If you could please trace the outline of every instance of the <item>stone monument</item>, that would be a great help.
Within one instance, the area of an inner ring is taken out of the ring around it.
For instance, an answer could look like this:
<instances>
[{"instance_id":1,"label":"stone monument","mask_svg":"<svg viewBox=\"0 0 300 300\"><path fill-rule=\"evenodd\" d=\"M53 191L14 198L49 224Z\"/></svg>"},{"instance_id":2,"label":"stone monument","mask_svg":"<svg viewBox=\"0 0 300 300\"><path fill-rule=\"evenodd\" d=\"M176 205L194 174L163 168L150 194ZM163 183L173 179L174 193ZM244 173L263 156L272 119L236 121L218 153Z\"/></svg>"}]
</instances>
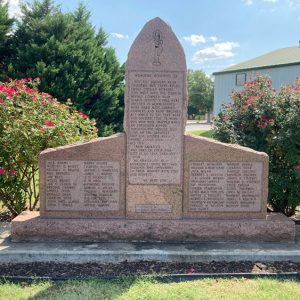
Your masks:
<instances>
[{"instance_id":1,"label":"stone monument","mask_svg":"<svg viewBox=\"0 0 300 300\"><path fill-rule=\"evenodd\" d=\"M157 18L147 23L134 42L129 52L126 67L125 123L124 123L127 136L127 153L126 212L128 217L136 219L180 219L182 215L183 177L183 144L187 104L186 67L185 56L181 45L169 26L160 19Z\"/></svg>"},{"instance_id":2,"label":"stone monument","mask_svg":"<svg viewBox=\"0 0 300 300\"><path fill-rule=\"evenodd\" d=\"M99 138L89 142L48 149L42 152L39 159L40 181L40 212L24 212L12 221L12 236L14 240L70 240L75 241L130 240L199 241L203 240L222 241L295 241L295 224L282 214L267 214L268 176L268 158L267 154L236 145L226 144L204 138L184 135L187 111L186 65L184 52L177 38L169 26L159 18L155 18L146 24L134 42L129 52L126 67L125 113L124 122L125 132L105 138Z\"/></svg>"}]
</instances>

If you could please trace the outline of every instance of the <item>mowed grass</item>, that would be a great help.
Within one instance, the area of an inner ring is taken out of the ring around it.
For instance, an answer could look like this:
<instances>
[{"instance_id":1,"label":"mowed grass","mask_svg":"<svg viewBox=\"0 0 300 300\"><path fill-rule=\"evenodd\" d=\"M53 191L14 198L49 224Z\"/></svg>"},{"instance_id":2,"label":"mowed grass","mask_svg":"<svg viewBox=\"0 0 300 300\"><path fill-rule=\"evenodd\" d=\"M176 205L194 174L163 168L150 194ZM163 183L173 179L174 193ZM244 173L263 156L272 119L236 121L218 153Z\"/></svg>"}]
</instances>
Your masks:
<instances>
[{"instance_id":1,"label":"mowed grass","mask_svg":"<svg viewBox=\"0 0 300 300\"><path fill-rule=\"evenodd\" d=\"M58 282L38 282L30 284L16 284L8 283L0 284L0 300L33 299L47 299L51 300L62 299L70 300L75 299L107 299L128 300L143 299L147 300L166 299L172 300L205 299L226 299L235 300L240 299L244 300L263 299L267 300L296 299L300 299L300 286L299 282L289 280L267 279L206 279L176 283L175 282L163 283L158 282L153 279L122 279L109 281L99 280L74 281Z\"/></svg>"},{"instance_id":2,"label":"mowed grass","mask_svg":"<svg viewBox=\"0 0 300 300\"><path fill-rule=\"evenodd\" d=\"M212 133L213 135L213 130L197 130L199 131L195 131L191 132L191 134L204 137L209 138L213 138Z\"/></svg>"}]
</instances>

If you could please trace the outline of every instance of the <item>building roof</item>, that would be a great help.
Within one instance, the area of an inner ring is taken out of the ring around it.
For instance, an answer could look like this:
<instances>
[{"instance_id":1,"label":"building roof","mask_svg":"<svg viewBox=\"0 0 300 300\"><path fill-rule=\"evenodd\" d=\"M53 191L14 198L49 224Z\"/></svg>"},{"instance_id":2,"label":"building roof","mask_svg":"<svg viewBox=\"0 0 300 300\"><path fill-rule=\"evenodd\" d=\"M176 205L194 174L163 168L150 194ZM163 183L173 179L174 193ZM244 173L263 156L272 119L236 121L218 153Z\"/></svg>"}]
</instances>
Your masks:
<instances>
[{"instance_id":1,"label":"building roof","mask_svg":"<svg viewBox=\"0 0 300 300\"><path fill-rule=\"evenodd\" d=\"M256 69L271 68L291 65L300 64L300 47L295 47L282 48L262 55L257 57L226 68L220 71L214 72L213 75L223 74L228 73L239 71L256 70Z\"/></svg>"}]
</instances>

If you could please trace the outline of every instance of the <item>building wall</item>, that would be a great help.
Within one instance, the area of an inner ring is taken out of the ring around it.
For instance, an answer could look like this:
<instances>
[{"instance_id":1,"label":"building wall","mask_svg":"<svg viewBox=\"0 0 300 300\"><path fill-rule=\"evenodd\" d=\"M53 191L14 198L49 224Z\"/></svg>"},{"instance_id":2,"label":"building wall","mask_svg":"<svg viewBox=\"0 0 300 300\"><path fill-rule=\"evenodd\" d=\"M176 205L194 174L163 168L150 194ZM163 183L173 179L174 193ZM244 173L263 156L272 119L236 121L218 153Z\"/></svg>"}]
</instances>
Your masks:
<instances>
[{"instance_id":1,"label":"building wall","mask_svg":"<svg viewBox=\"0 0 300 300\"><path fill-rule=\"evenodd\" d=\"M246 80L249 81L256 76L257 73L261 75L268 75L272 81L272 85L276 90L280 89L281 85L290 83L294 83L296 77L300 77L300 64L298 65L286 66L282 67L254 70L256 71L238 71L230 73L223 74L219 74L215 75L214 86L214 115L218 114L221 108L221 103L230 103L230 98L229 96L232 90L242 90L244 86L236 86L236 74L242 73L246 73Z\"/></svg>"}]
</instances>

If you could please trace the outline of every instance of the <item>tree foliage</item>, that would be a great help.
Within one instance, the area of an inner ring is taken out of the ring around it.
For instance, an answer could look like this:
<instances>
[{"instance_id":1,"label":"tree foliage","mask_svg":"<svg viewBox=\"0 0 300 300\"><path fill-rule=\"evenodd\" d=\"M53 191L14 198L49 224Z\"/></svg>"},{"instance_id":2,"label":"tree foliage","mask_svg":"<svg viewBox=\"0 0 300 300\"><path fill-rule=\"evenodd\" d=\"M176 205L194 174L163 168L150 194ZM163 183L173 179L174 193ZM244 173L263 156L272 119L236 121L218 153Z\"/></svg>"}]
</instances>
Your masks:
<instances>
[{"instance_id":1,"label":"tree foliage","mask_svg":"<svg viewBox=\"0 0 300 300\"><path fill-rule=\"evenodd\" d=\"M22 20L17 23L17 27L13 39L13 51L10 58L6 60L7 70L6 75L13 78L34 77L40 76L41 80L40 88L60 99L66 99L71 98L76 108L83 111L96 120L100 135L107 135L122 128L123 106L123 70L116 58L114 49L107 46L107 36L101 27L97 32L90 22L90 13L81 2L75 11L70 13L63 13L59 6L54 5L53 0L35 0L29 5L22 5Z\"/></svg>"},{"instance_id":2,"label":"tree foliage","mask_svg":"<svg viewBox=\"0 0 300 300\"><path fill-rule=\"evenodd\" d=\"M2 67L2 63L9 53L10 53L11 49L10 41L12 28L14 21L14 19L10 18L8 12L8 3L4 3L4 1L0 0L0 68Z\"/></svg>"},{"instance_id":3,"label":"tree foliage","mask_svg":"<svg viewBox=\"0 0 300 300\"><path fill-rule=\"evenodd\" d=\"M271 82L267 77L259 76L252 81L246 82L243 91L234 91L231 96L233 102L223 106L221 111L215 119L214 137L223 142L235 143L265 152L269 155L270 162L269 167L269 203L275 211L284 213L289 216L295 212L296 206L300 205L300 80L297 79L295 85L291 85L283 86L278 94L273 88Z\"/></svg>"},{"instance_id":4,"label":"tree foliage","mask_svg":"<svg viewBox=\"0 0 300 300\"><path fill-rule=\"evenodd\" d=\"M213 108L213 82L203 71L199 70L188 70L188 95L189 99L188 110L188 116L197 115L202 115L206 113L211 112Z\"/></svg>"}]
</instances>

